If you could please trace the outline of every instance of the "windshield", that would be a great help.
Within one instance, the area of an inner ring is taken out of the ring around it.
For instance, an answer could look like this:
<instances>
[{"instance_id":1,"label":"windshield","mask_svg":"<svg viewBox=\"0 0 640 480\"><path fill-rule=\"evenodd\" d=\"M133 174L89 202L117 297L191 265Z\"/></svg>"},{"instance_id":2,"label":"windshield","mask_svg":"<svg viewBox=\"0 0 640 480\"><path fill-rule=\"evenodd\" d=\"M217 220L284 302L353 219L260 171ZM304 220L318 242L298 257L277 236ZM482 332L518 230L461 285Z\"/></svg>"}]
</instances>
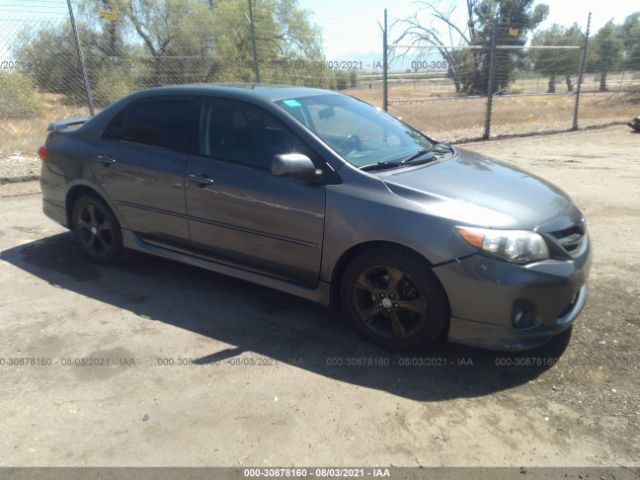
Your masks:
<instances>
[{"instance_id":1,"label":"windshield","mask_svg":"<svg viewBox=\"0 0 640 480\"><path fill-rule=\"evenodd\" d=\"M348 96L332 94L279 100L276 103L306 126L350 163L357 167L363 167L380 164L387 164L399 161L418 152L431 149L435 146L421 133L397 120L380 109Z\"/></svg>"}]
</instances>

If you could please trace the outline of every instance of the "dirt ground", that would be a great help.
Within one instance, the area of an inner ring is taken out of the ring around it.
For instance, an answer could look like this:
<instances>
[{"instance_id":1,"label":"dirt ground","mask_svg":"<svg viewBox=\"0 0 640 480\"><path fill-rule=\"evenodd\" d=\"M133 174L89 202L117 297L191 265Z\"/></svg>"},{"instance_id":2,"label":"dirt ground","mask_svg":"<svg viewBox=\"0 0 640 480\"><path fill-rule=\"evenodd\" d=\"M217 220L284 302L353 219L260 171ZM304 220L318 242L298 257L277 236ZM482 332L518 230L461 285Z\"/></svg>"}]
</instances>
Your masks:
<instances>
[{"instance_id":1,"label":"dirt ground","mask_svg":"<svg viewBox=\"0 0 640 480\"><path fill-rule=\"evenodd\" d=\"M273 465L518 466L640 466L640 158L640 136L621 126L599 130L470 144L470 149L507 160L547 178L567 191L586 215L595 253L587 307L571 331L543 348L520 354L505 354L445 344L420 357L394 355L366 343L340 321L340 315L298 299L198 269L142 255L117 268L93 265L81 254L71 235L44 217L36 182L1 185L0 234L0 380L2 423L0 466L266 466Z\"/></svg>"}]
</instances>

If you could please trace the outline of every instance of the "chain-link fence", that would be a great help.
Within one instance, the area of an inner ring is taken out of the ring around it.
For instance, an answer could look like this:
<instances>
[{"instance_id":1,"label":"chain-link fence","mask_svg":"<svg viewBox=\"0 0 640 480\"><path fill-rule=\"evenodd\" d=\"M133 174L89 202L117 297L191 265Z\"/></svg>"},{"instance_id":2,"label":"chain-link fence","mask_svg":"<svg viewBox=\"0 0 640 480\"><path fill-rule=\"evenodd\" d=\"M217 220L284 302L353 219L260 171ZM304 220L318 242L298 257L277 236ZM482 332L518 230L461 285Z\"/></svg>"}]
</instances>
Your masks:
<instances>
[{"instance_id":1,"label":"chain-link fence","mask_svg":"<svg viewBox=\"0 0 640 480\"><path fill-rule=\"evenodd\" d=\"M132 91L163 85L220 82L254 82L311 86L348 92L380 106L382 99L382 58L329 59L322 47L322 34L294 2L253 0L185 0L175 1L73 0L70 5L66 0L5 0L0 7L0 179L32 178L40 171L35 152L46 136L47 124L54 119L90 115ZM335 17L325 29L333 41L348 42L358 35L374 33L382 46L382 32L377 24L345 18Z\"/></svg>"},{"instance_id":2,"label":"chain-link fence","mask_svg":"<svg viewBox=\"0 0 640 480\"><path fill-rule=\"evenodd\" d=\"M545 38L534 35L532 41L526 42L507 17L496 20L487 30L497 32L475 42L453 47L433 40L437 38L431 31L421 28L418 35L400 35L405 43L407 38L415 40L408 44L396 43L390 46L390 68L397 71L388 75L388 103L390 111L437 138L456 140L560 131L627 121L638 113L640 85L640 58L633 55L625 57L615 46L615 40L606 39L589 47L589 17L585 34L575 25L567 30L552 31L551 39L560 43L549 43ZM506 43L497 44L496 36ZM408 28L416 28L413 22Z\"/></svg>"},{"instance_id":3,"label":"chain-link fence","mask_svg":"<svg viewBox=\"0 0 640 480\"><path fill-rule=\"evenodd\" d=\"M582 50L581 46L520 46L498 45L494 47L469 46L463 47L437 46L395 45L392 49L392 63L403 63L409 67L402 73L393 73L388 76L390 112L439 137L457 140L496 136L567 130L573 127L577 88ZM493 96L489 101L490 90Z\"/></svg>"},{"instance_id":4,"label":"chain-link fence","mask_svg":"<svg viewBox=\"0 0 640 480\"><path fill-rule=\"evenodd\" d=\"M184 0L177 2L106 0L75 0L70 6L66 0L8 0L0 6L0 142L1 178L37 174L37 161L25 172L23 167L43 139L48 121L97 111L131 91L161 85L212 82L254 82L302 85L339 90L379 106L436 138L452 141L562 130L624 121L637 114L637 104L631 102L640 87L640 58L631 56L608 62L590 53L588 37L578 29L568 41L554 43L509 36L513 27L503 21L492 24L496 34L479 41L455 46L420 42L402 34L402 22L393 23L393 39L386 21L378 23L335 16L321 33L297 6L295 10L273 8L289 2L254 0ZM379 53L329 58L323 48L323 39L346 44L355 42L363 35L376 38ZM23 175L11 174L14 164Z\"/></svg>"},{"instance_id":5,"label":"chain-link fence","mask_svg":"<svg viewBox=\"0 0 640 480\"><path fill-rule=\"evenodd\" d=\"M451 140L466 138L477 138L482 137L486 110L486 88L482 85L482 71L488 67L488 48L468 48L444 46L394 44L390 46L389 65L392 73L388 73L388 101L390 113L398 117L437 138L444 138Z\"/></svg>"},{"instance_id":6,"label":"chain-link fence","mask_svg":"<svg viewBox=\"0 0 640 480\"><path fill-rule=\"evenodd\" d=\"M55 33L65 31L65 42L73 48L74 43L69 25L69 15L66 2L54 2L23 4L17 2L13 5L0 5L0 146L1 178L21 178L36 175L39 169L34 152L44 139L48 122L54 119L89 114L84 92L82 76L77 55L60 55L59 47L52 39ZM37 52L42 63L36 69L29 59L31 52Z\"/></svg>"},{"instance_id":7,"label":"chain-link fence","mask_svg":"<svg viewBox=\"0 0 640 480\"><path fill-rule=\"evenodd\" d=\"M599 67L598 62L590 59L586 62L580 99L579 123L581 127L595 126L630 119L640 113L640 56L634 56L629 58L616 61L606 71Z\"/></svg>"},{"instance_id":8,"label":"chain-link fence","mask_svg":"<svg viewBox=\"0 0 640 480\"><path fill-rule=\"evenodd\" d=\"M581 46L540 46L522 47L496 46L495 53L494 96L491 112L491 135L504 135L523 134L537 132L570 130L573 126L576 101L576 85L580 74Z\"/></svg>"}]
</instances>

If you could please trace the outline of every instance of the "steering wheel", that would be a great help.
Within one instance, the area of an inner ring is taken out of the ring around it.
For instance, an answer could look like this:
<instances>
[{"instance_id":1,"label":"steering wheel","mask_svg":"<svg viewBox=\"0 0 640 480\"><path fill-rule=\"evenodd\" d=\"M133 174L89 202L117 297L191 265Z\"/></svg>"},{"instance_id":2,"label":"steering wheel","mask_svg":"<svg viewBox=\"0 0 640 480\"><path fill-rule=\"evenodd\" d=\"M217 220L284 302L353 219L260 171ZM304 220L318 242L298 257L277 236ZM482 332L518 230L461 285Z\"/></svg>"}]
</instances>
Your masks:
<instances>
[{"instance_id":1,"label":"steering wheel","mask_svg":"<svg viewBox=\"0 0 640 480\"><path fill-rule=\"evenodd\" d=\"M349 153L354 150L360 150L361 146L361 141L357 134L350 134L344 138L341 142L342 143L341 148L341 153L345 155Z\"/></svg>"}]
</instances>

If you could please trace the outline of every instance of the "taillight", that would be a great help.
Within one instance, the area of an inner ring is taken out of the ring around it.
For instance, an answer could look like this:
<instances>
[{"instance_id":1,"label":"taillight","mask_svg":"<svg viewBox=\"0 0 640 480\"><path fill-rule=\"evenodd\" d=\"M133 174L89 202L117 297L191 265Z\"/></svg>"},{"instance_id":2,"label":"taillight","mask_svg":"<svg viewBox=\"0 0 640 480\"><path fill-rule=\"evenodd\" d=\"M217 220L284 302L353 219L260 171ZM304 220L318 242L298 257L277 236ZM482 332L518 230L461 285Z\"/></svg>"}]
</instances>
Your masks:
<instances>
[{"instance_id":1,"label":"taillight","mask_svg":"<svg viewBox=\"0 0 640 480\"><path fill-rule=\"evenodd\" d=\"M44 161L48 155L48 148L44 145L39 147L37 152L40 159Z\"/></svg>"}]
</instances>

